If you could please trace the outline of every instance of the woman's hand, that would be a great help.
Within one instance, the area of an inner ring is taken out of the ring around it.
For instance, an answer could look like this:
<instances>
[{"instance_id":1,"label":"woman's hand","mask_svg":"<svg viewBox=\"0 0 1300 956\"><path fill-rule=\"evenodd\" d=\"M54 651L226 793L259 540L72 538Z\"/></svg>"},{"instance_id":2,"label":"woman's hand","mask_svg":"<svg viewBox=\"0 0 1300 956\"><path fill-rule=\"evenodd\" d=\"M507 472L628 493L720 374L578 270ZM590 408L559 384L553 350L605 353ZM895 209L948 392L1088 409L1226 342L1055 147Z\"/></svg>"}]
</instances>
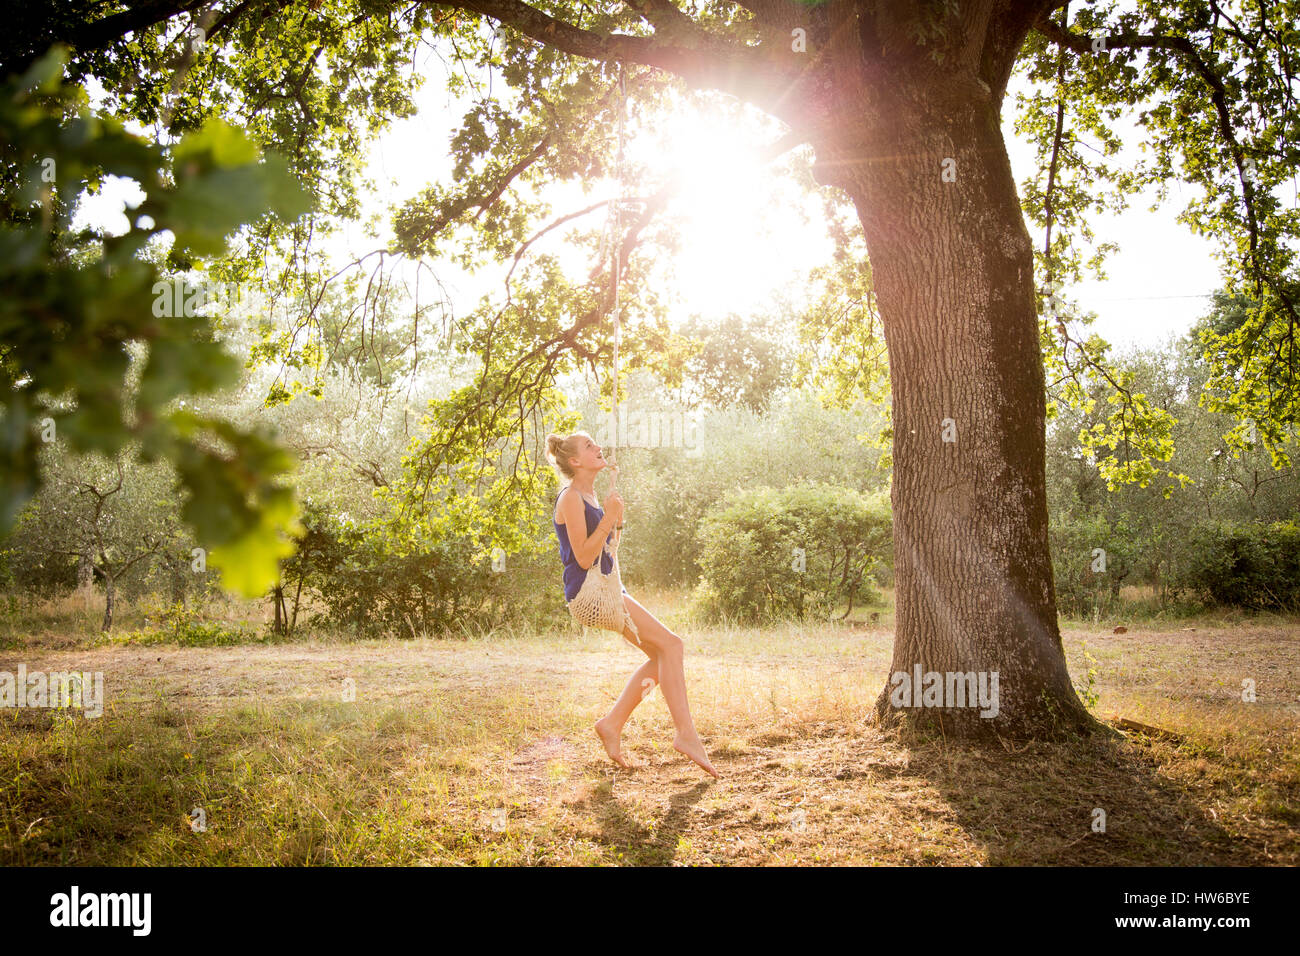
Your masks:
<instances>
[{"instance_id":1,"label":"woman's hand","mask_svg":"<svg viewBox=\"0 0 1300 956\"><path fill-rule=\"evenodd\" d=\"M624 513L624 502L621 496L615 490L605 500L605 512L614 519L614 523L616 527L623 523Z\"/></svg>"}]
</instances>

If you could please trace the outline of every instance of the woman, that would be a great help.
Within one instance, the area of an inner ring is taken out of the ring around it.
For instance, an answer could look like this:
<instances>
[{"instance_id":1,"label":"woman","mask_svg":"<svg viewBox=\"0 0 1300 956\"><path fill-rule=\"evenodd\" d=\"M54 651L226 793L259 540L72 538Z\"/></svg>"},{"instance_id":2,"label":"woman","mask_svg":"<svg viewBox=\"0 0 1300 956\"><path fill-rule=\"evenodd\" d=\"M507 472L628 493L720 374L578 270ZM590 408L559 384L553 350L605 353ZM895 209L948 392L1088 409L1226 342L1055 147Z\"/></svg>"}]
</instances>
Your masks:
<instances>
[{"instance_id":1,"label":"woman","mask_svg":"<svg viewBox=\"0 0 1300 956\"><path fill-rule=\"evenodd\" d=\"M547 440L548 456L564 481L553 517L564 570L563 580L566 603L576 597L590 568L599 556L602 573L612 572L612 559L604 551L605 542L612 540L613 529L623 525L624 505L616 491L607 499L608 512L598 507L593 484L601 469L618 467L605 460L601 449L586 432L578 432L566 438L552 433ZM649 659L633 674L611 712L595 724L595 730L610 757L621 767L631 769L621 750L621 734L624 724L643 697L643 687L659 683L676 728L673 746L715 777L719 778L693 725L687 701L683 666L684 648L683 642L622 588L626 614L621 636L648 654Z\"/></svg>"}]
</instances>

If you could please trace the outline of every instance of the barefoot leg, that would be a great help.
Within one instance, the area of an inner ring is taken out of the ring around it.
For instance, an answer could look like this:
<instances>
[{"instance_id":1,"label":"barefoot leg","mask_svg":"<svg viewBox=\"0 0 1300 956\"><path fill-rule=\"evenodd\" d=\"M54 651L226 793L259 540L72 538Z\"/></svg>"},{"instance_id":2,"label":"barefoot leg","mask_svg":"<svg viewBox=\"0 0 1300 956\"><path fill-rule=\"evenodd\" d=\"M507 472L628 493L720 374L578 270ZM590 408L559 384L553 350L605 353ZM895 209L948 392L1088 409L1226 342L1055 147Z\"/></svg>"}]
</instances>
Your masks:
<instances>
[{"instance_id":1,"label":"barefoot leg","mask_svg":"<svg viewBox=\"0 0 1300 956\"><path fill-rule=\"evenodd\" d=\"M646 688L659 682L658 659L653 656L631 675L622 693L609 713L595 724L595 730L611 759L626 769L630 766L622 754L620 741L622 729L631 713L646 695Z\"/></svg>"},{"instance_id":2,"label":"barefoot leg","mask_svg":"<svg viewBox=\"0 0 1300 956\"><path fill-rule=\"evenodd\" d=\"M715 778L720 776L711 763L693 724L687 699L684 674L684 645L680 638L670 631L629 594L624 594L624 600L637 626L642 642L652 644L658 651L659 678L662 691L676 728L674 748L690 758Z\"/></svg>"}]
</instances>

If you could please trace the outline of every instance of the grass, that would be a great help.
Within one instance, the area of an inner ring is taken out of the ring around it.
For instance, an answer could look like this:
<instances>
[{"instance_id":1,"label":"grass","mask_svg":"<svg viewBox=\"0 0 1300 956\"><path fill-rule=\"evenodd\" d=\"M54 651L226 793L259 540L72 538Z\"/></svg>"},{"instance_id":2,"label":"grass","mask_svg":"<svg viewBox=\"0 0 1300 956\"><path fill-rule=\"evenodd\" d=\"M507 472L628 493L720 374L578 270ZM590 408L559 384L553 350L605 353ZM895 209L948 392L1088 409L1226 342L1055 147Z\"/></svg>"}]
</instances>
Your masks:
<instances>
[{"instance_id":1,"label":"grass","mask_svg":"<svg viewBox=\"0 0 1300 956\"><path fill-rule=\"evenodd\" d=\"M625 749L647 765L633 772L615 771L590 729L643 658L616 636L602 632L520 633L483 639L342 642L328 639L226 647L149 646L47 641L0 652L0 670L102 670L107 694L103 718L64 717L47 710L0 710L0 862L21 865L400 864L657 865L874 864L1294 865L1300 861L1300 621L1270 618L1226 626L1204 621L1167 628L1065 626L1066 658L1082 691L1090 668L1098 716L1119 715L1177 732L1177 741L1147 737L1023 745L1004 751L971 750L936 739L902 739L863 721L887 677L892 640L887 613L876 624L702 629L688 627L668 594L641 598L688 641L687 675L693 713L723 779L716 783L671 749L672 723L658 691L639 707L625 731ZM1256 703L1240 700L1246 678L1255 680ZM1097 808L1106 811L1106 833L1090 829Z\"/></svg>"}]
</instances>

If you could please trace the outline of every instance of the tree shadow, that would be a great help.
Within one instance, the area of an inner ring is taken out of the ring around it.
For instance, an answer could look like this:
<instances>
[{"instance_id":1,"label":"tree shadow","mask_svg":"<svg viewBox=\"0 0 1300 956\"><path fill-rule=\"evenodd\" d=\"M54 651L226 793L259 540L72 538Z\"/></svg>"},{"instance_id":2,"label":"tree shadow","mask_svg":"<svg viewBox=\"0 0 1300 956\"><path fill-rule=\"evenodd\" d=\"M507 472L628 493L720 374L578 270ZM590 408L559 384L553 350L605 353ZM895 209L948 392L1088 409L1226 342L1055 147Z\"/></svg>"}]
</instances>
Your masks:
<instances>
[{"instance_id":1,"label":"tree shadow","mask_svg":"<svg viewBox=\"0 0 1300 956\"><path fill-rule=\"evenodd\" d=\"M1213 792L1196 793L1160 772L1162 760L1168 761L1173 747L1147 741L1097 736L1056 743L1033 743L1006 748L953 744L931 738L902 742L911 759L896 775L918 779L939 792L966 833L985 850L989 865L1211 865L1225 866L1278 865L1262 837L1232 834L1221 825L1209 805Z\"/></svg>"}]
</instances>

